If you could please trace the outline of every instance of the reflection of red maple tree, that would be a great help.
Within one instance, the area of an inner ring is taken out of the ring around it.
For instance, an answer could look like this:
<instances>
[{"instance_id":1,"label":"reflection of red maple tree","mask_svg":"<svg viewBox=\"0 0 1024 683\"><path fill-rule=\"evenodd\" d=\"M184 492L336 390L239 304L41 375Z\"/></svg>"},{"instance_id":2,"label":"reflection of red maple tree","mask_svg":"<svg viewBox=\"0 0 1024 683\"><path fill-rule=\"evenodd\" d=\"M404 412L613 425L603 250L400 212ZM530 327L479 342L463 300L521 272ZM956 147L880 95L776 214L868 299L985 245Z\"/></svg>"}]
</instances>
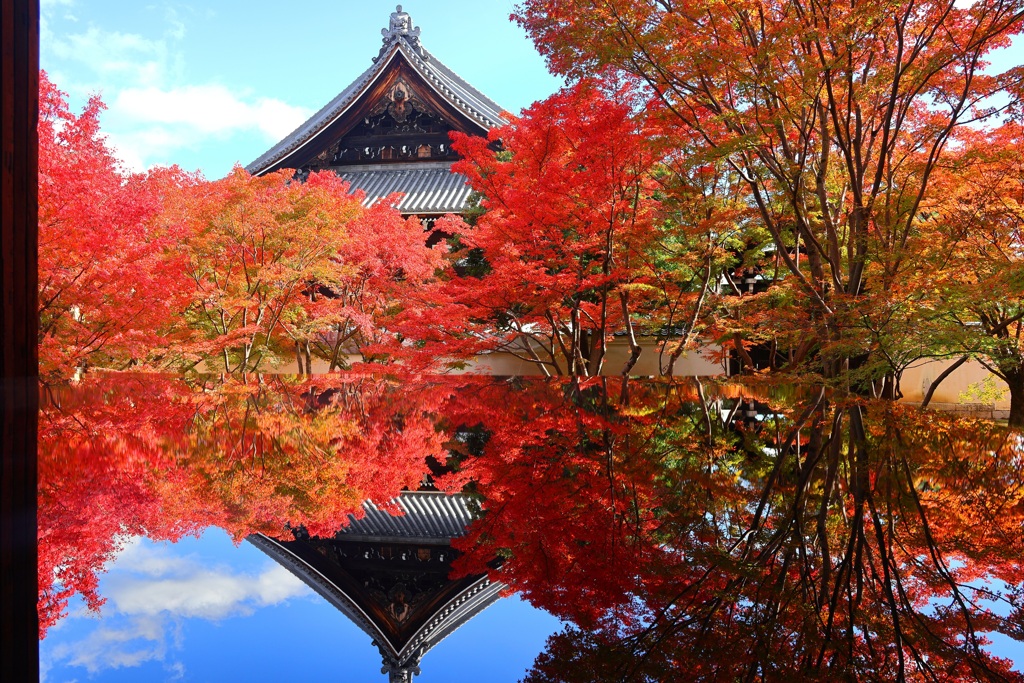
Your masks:
<instances>
[{"instance_id":1,"label":"reflection of red maple tree","mask_svg":"<svg viewBox=\"0 0 1024 683\"><path fill-rule=\"evenodd\" d=\"M329 535L368 498L383 502L423 480L427 458L449 450L449 467L437 486L478 496L483 514L461 541L457 572L485 572L571 624L537 661L529 680L830 680L846 677L886 680L1019 680L1008 662L990 654L986 632L1019 637L1024 477L1019 435L1002 427L887 405L829 400L824 393L708 386L697 383L594 379L564 382L463 378L448 380L349 375L304 381L252 376L229 381L137 379L100 375L48 396L40 494L43 586L45 623L52 623L74 590L97 606L96 575L126 532L168 539L215 524L239 538L256 531L279 535L300 524L315 535Z\"/></svg>"},{"instance_id":2,"label":"reflection of red maple tree","mask_svg":"<svg viewBox=\"0 0 1024 683\"><path fill-rule=\"evenodd\" d=\"M671 552L652 542L652 532L661 524L653 513L657 507L654 471L639 461L624 457L632 440L645 438L615 418L616 407L608 403L606 380L597 379L582 383L535 382L518 385L495 382L464 388L464 399L452 405L473 407L451 417L456 424L477 425L487 442L477 457L460 458L458 470L440 481L454 491L470 481L483 496L484 516L457 545L468 553L455 564L466 574L486 571L493 556L502 557L504 562L498 576L530 599L559 616L571 616L590 627L604 610L617 609L622 616L630 611L630 598L648 578L643 569L666 561Z\"/></svg>"},{"instance_id":3,"label":"reflection of red maple tree","mask_svg":"<svg viewBox=\"0 0 1024 683\"><path fill-rule=\"evenodd\" d=\"M298 383L281 378L249 378L223 383L214 392L204 394L192 423L188 450L179 453L179 464L188 471L190 490L202 501L216 501L220 507L216 524L239 539L256 532L278 536L288 527L304 526L311 535L331 536L350 514L360 514L362 502L369 499L385 504L402 490L417 488L427 472L427 456L440 457L443 441L428 407L444 401L444 384L405 385L380 378L355 376L325 376ZM188 507L178 512L188 515Z\"/></svg>"},{"instance_id":4,"label":"reflection of red maple tree","mask_svg":"<svg viewBox=\"0 0 1024 683\"><path fill-rule=\"evenodd\" d=\"M187 405L182 398L189 393L185 384L147 377L143 379L112 374L73 388L44 388L39 436L39 545L40 627L43 632L60 618L70 597L80 592L90 609L97 609L103 602L97 591L97 572L116 555L126 537L146 533L155 538L172 539L198 531L209 523L198 510L185 519L167 513L165 494L178 494L181 475L172 453L187 424Z\"/></svg>"},{"instance_id":5,"label":"reflection of red maple tree","mask_svg":"<svg viewBox=\"0 0 1024 683\"><path fill-rule=\"evenodd\" d=\"M551 384L538 391L490 391L502 411L482 413L474 455L458 457L457 486L471 480L484 500L485 515L461 545L463 571L483 571L495 555L504 560L493 576L574 625L550 642L529 680L830 680L850 676L882 680L1018 680L1009 663L989 653L984 633L999 632L1016 637L1020 613L1013 594L1021 586L1022 460L1018 437L992 425L919 413L889 406L830 405L823 399L787 399L738 431L722 428L735 403L722 401L722 392L701 391L704 402L681 401L670 385L637 388ZM1006 582L1011 592L980 584L983 578ZM474 396L488 406L487 391Z\"/></svg>"},{"instance_id":6,"label":"reflection of red maple tree","mask_svg":"<svg viewBox=\"0 0 1024 683\"><path fill-rule=\"evenodd\" d=\"M427 457L441 457L443 440L430 411L443 404L452 390L443 382L411 384L367 376L330 376L307 381L249 376L222 381L96 373L74 386L44 389L44 408L41 420L39 514L41 627L44 631L60 617L72 595L81 593L90 609L100 607L96 576L132 534L168 541L217 525L239 540L256 531L279 536L300 525L315 535L332 535L368 498L385 505L403 489L418 487L428 470Z\"/></svg>"}]
</instances>

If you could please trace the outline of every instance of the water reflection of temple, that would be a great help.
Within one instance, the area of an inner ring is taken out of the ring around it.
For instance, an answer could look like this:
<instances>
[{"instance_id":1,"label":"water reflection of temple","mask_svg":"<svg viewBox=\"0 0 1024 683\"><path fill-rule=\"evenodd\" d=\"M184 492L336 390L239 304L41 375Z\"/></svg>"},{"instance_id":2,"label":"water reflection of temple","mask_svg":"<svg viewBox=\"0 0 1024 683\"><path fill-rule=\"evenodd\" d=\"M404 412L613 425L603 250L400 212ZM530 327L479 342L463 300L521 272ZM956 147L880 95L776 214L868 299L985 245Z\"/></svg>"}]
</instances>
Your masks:
<instances>
[{"instance_id":1,"label":"water reflection of temple","mask_svg":"<svg viewBox=\"0 0 1024 683\"><path fill-rule=\"evenodd\" d=\"M411 681L424 655L438 643L498 599L504 584L491 582L484 574L449 580L451 564L458 552L451 547L452 539L463 535L474 515L468 497L429 491L403 492L395 502L404 515L392 515L369 502L364 505L365 517L353 519L332 538L311 537L298 529L293 540L278 540L259 534L248 539L337 608L372 638L383 658L382 672L388 674L391 682Z\"/></svg>"}]
</instances>

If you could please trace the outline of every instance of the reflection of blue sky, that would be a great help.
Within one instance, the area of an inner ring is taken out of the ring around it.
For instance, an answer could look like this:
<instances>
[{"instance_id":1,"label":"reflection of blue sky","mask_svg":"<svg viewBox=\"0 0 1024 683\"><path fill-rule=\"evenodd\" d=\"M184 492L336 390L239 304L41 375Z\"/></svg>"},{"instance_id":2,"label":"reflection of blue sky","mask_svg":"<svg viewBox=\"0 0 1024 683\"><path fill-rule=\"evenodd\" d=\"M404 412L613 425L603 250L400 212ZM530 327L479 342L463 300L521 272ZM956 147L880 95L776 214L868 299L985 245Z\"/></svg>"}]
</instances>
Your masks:
<instances>
[{"instance_id":1,"label":"reflection of blue sky","mask_svg":"<svg viewBox=\"0 0 1024 683\"><path fill-rule=\"evenodd\" d=\"M209 531L199 539L186 539L176 544L158 544L142 539L131 543L101 579L100 592L108 600L97 617L73 602L70 615L54 627L40 646L44 683L70 683L74 681L269 681L313 679L340 681L382 681L379 655L367 636L294 577L247 543L236 548L222 532ZM423 675L416 681L478 681L483 671L488 681L518 680L541 650L547 636L559 628L557 620L512 597L498 602L433 649L423 660Z\"/></svg>"}]
</instances>

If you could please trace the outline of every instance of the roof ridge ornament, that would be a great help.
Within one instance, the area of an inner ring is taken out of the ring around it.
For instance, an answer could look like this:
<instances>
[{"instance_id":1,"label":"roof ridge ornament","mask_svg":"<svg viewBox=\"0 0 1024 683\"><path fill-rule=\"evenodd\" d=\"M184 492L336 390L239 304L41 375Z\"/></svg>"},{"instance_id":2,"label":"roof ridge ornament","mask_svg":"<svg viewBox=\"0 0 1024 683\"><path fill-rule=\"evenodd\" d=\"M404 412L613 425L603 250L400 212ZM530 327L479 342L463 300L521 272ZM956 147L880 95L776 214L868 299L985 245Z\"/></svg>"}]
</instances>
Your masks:
<instances>
[{"instance_id":1,"label":"roof ridge ornament","mask_svg":"<svg viewBox=\"0 0 1024 683\"><path fill-rule=\"evenodd\" d=\"M390 14L389 24L388 28L381 29L383 45L378 55L373 60L374 64L383 56L391 45L403 37L417 55L426 60L427 58L419 39L421 29L414 26L411 16L403 10L401 5L396 5L396 11Z\"/></svg>"}]
</instances>

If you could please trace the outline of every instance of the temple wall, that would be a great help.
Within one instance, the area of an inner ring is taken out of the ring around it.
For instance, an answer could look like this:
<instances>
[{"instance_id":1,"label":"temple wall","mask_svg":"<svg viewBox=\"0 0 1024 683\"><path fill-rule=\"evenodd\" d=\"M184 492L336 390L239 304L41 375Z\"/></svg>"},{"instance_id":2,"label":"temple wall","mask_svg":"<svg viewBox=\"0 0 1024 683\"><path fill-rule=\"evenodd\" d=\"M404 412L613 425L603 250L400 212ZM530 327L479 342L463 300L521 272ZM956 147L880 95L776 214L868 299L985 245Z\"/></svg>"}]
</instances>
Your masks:
<instances>
[{"instance_id":1,"label":"temple wall","mask_svg":"<svg viewBox=\"0 0 1024 683\"><path fill-rule=\"evenodd\" d=\"M535 364L506 353L492 353L480 357L463 372L502 375L511 375L534 376L544 374ZM723 375L725 371L721 364L708 359L707 356L715 354L721 349L718 345L708 345L703 351L690 353L679 357L674 370L674 376L706 376ZM609 343L603 370L604 375L619 375L630 355L628 342L617 338ZM629 374L635 376L660 376L658 346L654 344L646 345L641 341L644 350Z\"/></svg>"},{"instance_id":2,"label":"temple wall","mask_svg":"<svg viewBox=\"0 0 1024 683\"><path fill-rule=\"evenodd\" d=\"M1008 387L1003 381L993 375L977 361L970 360L956 370L941 383L928 405L936 409L953 408L996 418L1005 418L1010 406ZM900 385L906 403L920 403L934 379L953 363L956 359L920 361L904 371Z\"/></svg>"},{"instance_id":3,"label":"temple wall","mask_svg":"<svg viewBox=\"0 0 1024 683\"><path fill-rule=\"evenodd\" d=\"M930 402L930 408L952 410L1005 420L1009 410L1009 392L1005 383L991 374L977 361L971 360L960 367L943 381ZM909 404L920 403L934 379L953 363L955 359L921 360L903 373L900 387L904 395L902 401ZM494 375L539 376L543 374L535 364L506 353L492 353L480 356L465 368L452 374L475 373ZM714 376L725 374L722 365L707 358L721 352L718 345L709 345L703 351L683 355L676 364L674 376ZM609 344L604 370L605 375L618 375L629 355L628 343L617 338ZM659 376L657 345L647 345L630 374L636 376ZM269 372L293 375L298 369L293 361ZM314 373L327 373L328 363L314 358L312 368ZM351 357L349 362L358 362L358 357Z\"/></svg>"},{"instance_id":4,"label":"temple wall","mask_svg":"<svg viewBox=\"0 0 1024 683\"><path fill-rule=\"evenodd\" d=\"M450 374L477 373L495 375L539 376L543 374L537 365L508 353L491 353L482 355L464 369ZM719 353L720 347L716 345L709 345L702 351L685 354L676 362L674 376L711 376L725 374L721 364L708 359L707 356ZM604 366L604 375L619 375L629 356L628 344L623 340L616 338L609 345ZM659 368L658 346L654 344L644 345L644 350L630 374L637 376L653 376L661 374ZM287 374L297 374L296 362L292 361L269 371L274 373ZM314 357L312 364L313 374L328 373L329 363ZM350 362L358 362L358 357L349 357Z\"/></svg>"}]
</instances>

